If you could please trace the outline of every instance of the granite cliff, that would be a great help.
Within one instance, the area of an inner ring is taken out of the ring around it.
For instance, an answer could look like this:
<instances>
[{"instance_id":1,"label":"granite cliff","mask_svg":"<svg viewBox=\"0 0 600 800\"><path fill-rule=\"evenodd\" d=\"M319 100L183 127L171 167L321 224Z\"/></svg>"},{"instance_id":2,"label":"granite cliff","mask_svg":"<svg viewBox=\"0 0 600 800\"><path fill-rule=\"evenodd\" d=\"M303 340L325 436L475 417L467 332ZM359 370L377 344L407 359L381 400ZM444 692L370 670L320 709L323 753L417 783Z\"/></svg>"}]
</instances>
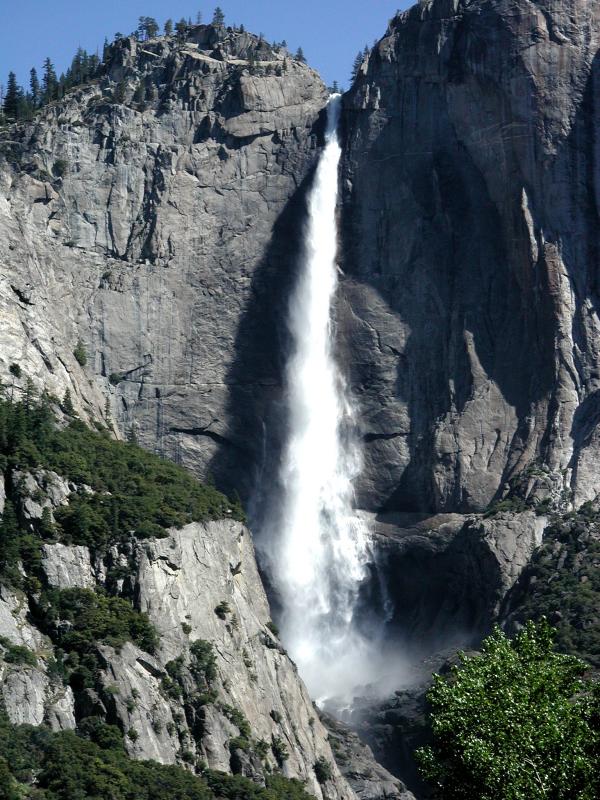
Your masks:
<instances>
[{"instance_id":1,"label":"granite cliff","mask_svg":"<svg viewBox=\"0 0 600 800\"><path fill-rule=\"evenodd\" d=\"M598 517L598 392L600 388L597 183L599 7L587 0L424 0L396 17L365 59L344 101L340 215L341 285L336 314L338 356L358 404L365 463L357 498L372 520L374 558L391 604L387 632L418 657L479 639L497 619L513 628L541 610L562 615L561 577L587 582L582 553L596 553ZM259 525L265 492L280 460L282 371L288 341L283 320L300 247L305 191L318 156L326 88L311 68L247 32L197 25L184 38L123 39L110 47L102 77L0 134L0 378L18 393L28 379L62 399L67 389L81 417L111 425L118 436L135 434L140 443L249 500L253 524ZM214 527L170 532L170 538L134 550L136 599L163 632L165 650L152 668L157 674L187 646L174 621L189 612L189 594L170 591L195 561L191 540L222 539L210 559L240 610L241 630L225 632L220 619L194 620L199 635L220 642L220 665L242 675L234 649L264 635L268 612L255 566L245 589L227 571L236 547L252 547L244 529L215 521ZM316 744L307 730L309 701L285 654L261 642L259 683L231 689L262 737L272 732L256 705L256 690L294 709L283 723L286 734L299 736L290 774L308 777L312 760L329 751L321 728ZM357 720L385 763L402 774L408 763L414 713L422 698L411 691ZM68 580L68 565L79 561L77 580L101 581L101 569L80 553L49 551L45 565L48 582ZM139 653L125 648L108 680L127 686L139 679ZM34 702L36 717L73 721L69 694ZM132 753L176 758L176 745L151 733L129 745ZM235 732L219 717L201 751L209 760ZM586 656L593 653L600 623L590 605L584 619ZM385 774L365 789L368 768L354 788L365 796L387 791ZM331 739L361 761L356 743L334 728ZM336 796L351 791L336 770ZM12 615L21 613L19 600L5 596ZM365 603L378 604L372 586L365 589ZM133 713L116 706L123 727Z\"/></svg>"},{"instance_id":2,"label":"granite cliff","mask_svg":"<svg viewBox=\"0 0 600 800\"><path fill-rule=\"evenodd\" d=\"M598 355L597 267L598 233L596 164L598 52L600 44L600 8L584 0L438 0L420 3L393 20L388 31L363 64L346 101L346 135L343 208L346 285L341 324L354 357L348 360L364 411L364 434L369 462L363 492L365 505L396 511L481 511L504 494L513 476L535 463L545 464L556 480L556 489L576 505L596 498Z\"/></svg>"},{"instance_id":3,"label":"granite cliff","mask_svg":"<svg viewBox=\"0 0 600 800\"><path fill-rule=\"evenodd\" d=\"M11 362L20 364L23 374L61 398L69 388L76 408L90 419L111 415L123 433L134 428L141 443L192 468L201 478L211 471L219 482L248 496L262 439L261 408L275 389L273 358L278 304L274 288L291 268L289 239L298 223L302 185L317 157L317 124L328 93L318 75L306 65L250 34L220 27L195 26L184 41L175 36L140 42L130 36L110 48L102 78L43 109L31 123L11 127L0 142L2 306L0 372L6 380ZM87 352L88 365L84 371L72 354L79 339Z\"/></svg>"}]
</instances>

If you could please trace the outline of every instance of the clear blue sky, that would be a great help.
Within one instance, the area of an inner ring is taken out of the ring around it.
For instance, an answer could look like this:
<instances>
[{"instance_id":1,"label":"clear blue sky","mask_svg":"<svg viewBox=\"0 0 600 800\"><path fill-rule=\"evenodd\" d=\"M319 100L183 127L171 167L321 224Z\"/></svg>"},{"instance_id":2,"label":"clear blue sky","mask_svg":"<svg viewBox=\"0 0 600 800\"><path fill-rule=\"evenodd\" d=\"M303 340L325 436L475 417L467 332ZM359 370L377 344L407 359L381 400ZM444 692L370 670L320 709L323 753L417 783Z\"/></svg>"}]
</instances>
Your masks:
<instances>
[{"instance_id":1,"label":"clear blue sky","mask_svg":"<svg viewBox=\"0 0 600 800\"><path fill-rule=\"evenodd\" d=\"M0 82L5 84L9 69L15 71L20 83L28 85L30 68L35 65L39 73L44 58L49 55L59 73L67 67L78 45L91 52L101 51L105 35L111 40L116 31L127 34L136 29L139 15L155 16L161 27L167 18L194 17L199 10L205 21L210 20L215 5L221 5L226 15L226 23L243 24L250 32L263 33L268 41L286 39L291 51L302 45L307 61L320 72L324 80L330 84L335 78L346 87L352 63L357 51L383 35L389 20L398 8L405 8L413 3L402 0L225 0L207 3L201 0L69 0L0 0L3 22L0 28Z\"/></svg>"}]
</instances>

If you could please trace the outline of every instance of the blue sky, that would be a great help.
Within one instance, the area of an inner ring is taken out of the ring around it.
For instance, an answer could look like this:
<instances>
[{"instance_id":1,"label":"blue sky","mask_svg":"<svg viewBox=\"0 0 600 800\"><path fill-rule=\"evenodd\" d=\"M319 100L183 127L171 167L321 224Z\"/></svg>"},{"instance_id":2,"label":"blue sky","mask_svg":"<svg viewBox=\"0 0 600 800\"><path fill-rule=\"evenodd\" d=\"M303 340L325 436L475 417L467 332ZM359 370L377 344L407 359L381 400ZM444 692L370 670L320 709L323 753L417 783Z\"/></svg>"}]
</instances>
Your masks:
<instances>
[{"instance_id":1,"label":"blue sky","mask_svg":"<svg viewBox=\"0 0 600 800\"><path fill-rule=\"evenodd\" d=\"M202 0L103 0L97 2L86 0L0 0L3 22L0 28L0 82L5 84L8 70L16 71L19 83L28 84L30 68L35 65L39 72L44 58L49 55L60 74L67 66L79 44L90 52L101 51L105 35L111 40L115 32L129 33L136 28L139 15L154 16L161 26L167 18L194 17L199 10L205 20L210 19L215 5L220 4L226 14L226 22L245 25L252 32L263 33L268 40L286 40L290 49L302 47L309 63L319 71L329 85L334 79L347 86L352 62L358 50L383 35L389 20L398 8L407 8L411 3L404 0L227 0L207 3Z\"/></svg>"}]
</instances>

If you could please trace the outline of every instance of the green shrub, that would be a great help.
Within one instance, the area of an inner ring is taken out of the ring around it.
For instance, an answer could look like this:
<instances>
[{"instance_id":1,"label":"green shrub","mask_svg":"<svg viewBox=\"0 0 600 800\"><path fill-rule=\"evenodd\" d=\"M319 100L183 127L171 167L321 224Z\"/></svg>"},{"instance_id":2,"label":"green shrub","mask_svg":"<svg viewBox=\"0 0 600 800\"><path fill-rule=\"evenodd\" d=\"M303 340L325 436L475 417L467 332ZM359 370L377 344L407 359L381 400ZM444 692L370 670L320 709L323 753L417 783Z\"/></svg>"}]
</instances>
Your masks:
<instances>
[{"instance_id":1,"label":"green shrub","mask_svg":"<svg viewBox=\"0 0 600 800\"><path fill-rule=\"evenodd\" d=\"M266 624L266 626L275 637L279 637L279 629L277 625L271 620L269 620Z\"/></svg>"},{"instance_id":2,"label":"green shrub","mask_svg":"<svg viewBox=\"0 0 600 800\"><path fill-rule=\"evenodd\" d=\"M331 764L321 755L314 764L314 770L317 780L321 785L332 779L333 775Z\"/></svg>"},{"instance_id":3,"label":"green shrub","mask_svg":"<svg viewBox=\"0 0 600 800\"><path fill-rule=\"evenodd\" d=\"M230 604L226 601L221 601L214 609L216 615L223 620L225 620L227 616L231 611Z\"/></svg>"},{"instance_id":4,"label":"green shrub","mask_svg":"<svg viewBox=\"0 0 600 800\"><path fill-rule=\"evenodd\" d=\"M53 165L52 172L55 177L62 177L66 174L68 167L68 162L64 159L57 159Z\"/></svg>"},{"instance_id":5,"label":"green shrub","mask_svg":"<svg viewBox=\"0 0 600 800\"><path fill-rule=\"evenodd\" d=\"M15 644L5 637L0 636L0 646L4 651L1 656L5 662L18 665L36 666L37 660L35 653L25 646Z\"/></svg>"},{"instance_id":6,"label":"green shrub","mask_svg":"<svg viewBox=\"0 0 600 800\"><path fill-rule=\"evenodd\" d=\"M251 731L250 724L241 710L227 704L221 703L219 707L229 721L233 723L238 729L241 737L245 739L250 739L251 735Z\"/></svg>"},{"instance_id":7,"label":"green shrub","mask_svg":"<svg viewBox=\"0 0 600 800\"><path fill-rule=\"evenodd\" d=\"M87 363L87 354L83 342L79 339L73 352L75 358L81 367L85 367Z\"/></svg>"},{"instance_id":8,"label":"green shrub","mask_svg":"<svg viewBox=\"0 0 600 800\"><path fill-rule=\"evenodd\" d=\"M239 736L233 738L229 740L229 748L231 752L239 749L245 752L249 752L250 748L250 741L244 737Z\"/></svg>"},{"instance_id":9,"label":"green shrub","mask_svg":"<svg viewBox=\"0 0 600 800\"><path fill-rule=\"evenodd\" d=\"M272 741L271 748L277 762L280 767L282 767L289 756L289 753L285 744L284 740L279 736L272 736Z\"/></svg>"}]
</instances>

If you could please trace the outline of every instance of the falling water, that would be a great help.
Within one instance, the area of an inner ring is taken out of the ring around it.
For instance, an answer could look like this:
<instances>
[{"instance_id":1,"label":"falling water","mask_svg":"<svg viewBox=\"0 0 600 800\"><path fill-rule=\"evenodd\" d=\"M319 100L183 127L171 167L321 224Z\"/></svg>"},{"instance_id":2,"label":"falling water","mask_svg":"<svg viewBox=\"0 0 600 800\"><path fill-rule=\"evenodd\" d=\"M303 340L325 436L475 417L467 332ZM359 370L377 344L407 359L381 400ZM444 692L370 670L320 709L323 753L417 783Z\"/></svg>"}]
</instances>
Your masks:
<instances>
[{"instance_id":1,"label":"falling water","mask_svg":"<svg viewBox=\"0 0 600 800\"><path fill-rule=\"evenodd\" d=\"M368 559L367 532L364 523L353 507L353 481L360 470L360 451L353 440L354 410L349 393L335 362L333 348L332 306L337 286L337 248L336 207L338 188L338 167L341 151L337 133L341 96L332 94L328 104L326 140L309 197L304 258L289 310L289 325L293 346L287 369L287 393L289 432L281 470L280 529L270 552L274 580L283 604L282 636L314 698L321 700L332 695L343 696L368 675L369 647L353 625L353 613Z\"/></svg>"}]
</instances>

